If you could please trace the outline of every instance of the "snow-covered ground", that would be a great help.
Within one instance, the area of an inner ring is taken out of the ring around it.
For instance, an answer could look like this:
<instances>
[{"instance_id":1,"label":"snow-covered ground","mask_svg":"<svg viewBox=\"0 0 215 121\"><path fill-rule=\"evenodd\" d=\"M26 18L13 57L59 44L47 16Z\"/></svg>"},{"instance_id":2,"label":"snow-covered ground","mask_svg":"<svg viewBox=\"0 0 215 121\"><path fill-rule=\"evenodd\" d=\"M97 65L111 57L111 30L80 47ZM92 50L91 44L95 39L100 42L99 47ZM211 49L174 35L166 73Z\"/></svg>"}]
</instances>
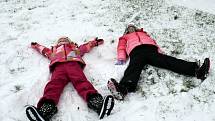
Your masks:
<instances>
[{"instance_id":1,"label":"snow-covered ground","mask_svg":"<svg viewBox=\"0 0 215 121\"><path fill-rule=\"evenodd\" d=\"M27 121L25 114L25 105L31 104L35 106L43 93L43 89L49 78L49 72L48 67L49 61L30 48L30 42L34 41L42 44L48 47L56 43L56 40L63 35L67 36L79 44L81 44L95 37L104 38L105 44L93 49L89 54L86 54L84 58L87 64L85 70L85 74L99 92L104 95L109 94L106 84L108 79L112 77L120 80L127 65L119 66L114 65L116 58L116 51L117 41L124 31L126 24L133 23L145 29L158 43L166 54L191 61L201 60L201 63L205 57L210 57L211 61L211 70L208 78L200 85L200 80L191 77L187 77L165 70L156 68L149 66L142 72L138 92L128 95L124 102L115 101L116 105L111 115L101 120L108 121L210 121L215 121L215 73L213 68L215 57L215 19L214 4L213 0L110 0L0 0L0 59L0 99L0 117L1 121ZM86 104L77 94L70 83L65 89L62 95L58 106L59 110L58 114L53 117L53 121L99 121L97 114L88 108Z\"/></svg>"},{"instance_id":2,"label":"snow-covered ground","mask_svg":"<svg viewBox=\"0 0 215 121\"><path fill-rule=\"evenodd\" d=\"M172 2L174 4L185 6L189 8L199 9L200 10L214 14L215 12L215 5L214 0L170 0L167 2Z\"/></svg>"}]
</instances>

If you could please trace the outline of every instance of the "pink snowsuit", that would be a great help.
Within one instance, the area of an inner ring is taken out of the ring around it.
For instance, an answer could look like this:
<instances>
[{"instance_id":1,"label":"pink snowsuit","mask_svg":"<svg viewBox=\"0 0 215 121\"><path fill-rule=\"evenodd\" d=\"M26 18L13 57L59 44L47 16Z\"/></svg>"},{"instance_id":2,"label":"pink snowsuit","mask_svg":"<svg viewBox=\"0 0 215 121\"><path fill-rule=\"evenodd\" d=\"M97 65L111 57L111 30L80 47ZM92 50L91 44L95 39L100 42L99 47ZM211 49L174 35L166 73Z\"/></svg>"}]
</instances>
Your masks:
<instances>
[{"instance_id":1,"label":"pink snowsuit","mask_svg":"<svg viewBox=\"0 0 215 121\"><path fill-rule=\"evenodd\" d=\"M89 52L92 48L96 46L95 41L95 40L89 42L78 47L76 45L72 44L68 44L58 45L54 46L50 49L46 47L39 44L36 44L34 48L35 49L50 60L51 60L50 65L50 71L52 72L51 79L47 84L44 90L44 92L43 96L40 100L37 105L37 107L41 107L41 105L45 102L43 101L49 100L53 101L57 105L59 101L60 96L65 86L70 82L71 82L78 93L86 102L89 94L98 93L96 89L93 86L87 79L84 73L83 74L83 69L86 65L82 58L81 58L85 53Z\"/></svg>"}]
</instances>

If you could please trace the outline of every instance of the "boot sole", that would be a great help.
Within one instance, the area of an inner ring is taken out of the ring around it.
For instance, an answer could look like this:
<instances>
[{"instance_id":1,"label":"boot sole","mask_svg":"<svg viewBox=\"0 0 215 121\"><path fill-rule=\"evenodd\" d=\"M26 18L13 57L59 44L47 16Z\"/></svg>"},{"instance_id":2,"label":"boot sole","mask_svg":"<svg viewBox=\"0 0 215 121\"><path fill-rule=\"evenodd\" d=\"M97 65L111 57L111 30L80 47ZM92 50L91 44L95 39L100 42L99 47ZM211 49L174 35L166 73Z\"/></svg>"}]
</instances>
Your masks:
<instances>
[{"instance_id":1,"label":"boot sole","mask_svg":"<svg viewBox=\"0 0 215 121\"><path fill-rule=\"evenodd\" d=\"M208 76L210 68L210 59L208 57L208 60L206 64L209 66L206 68L207 72L206 73L206 77ZM206 79L207 78L205 78L205 79Z\"/></svg>"},{"instance_id":2,"label":"boot sole","mask_svg":"<svg viewBox=\"0 0 215 121\"><path fill-rule=\"evenodd\" d=\"M37 107L32 106L28 106L26 109L26 114L29 120L32 121L45 121L43 118L38 112L36 108Z\"/></svg>"},{"instance_id":3,"label":"boot sole","mask_svg":"<svg viewBox=\"0 0 215 121\"><path fill-rule=\"evenodd\" d=\"M124 96L121 95L117 86L115 85L119 85L118 84L115 79L111 78L108 82L109 83L106 85L110 85L110 83L113 83L115 89L113 89L109 86L107 86L109 90L114 97L115 99L120 100L124 100Z\"/></svg>"},{"instance_id":4,"label":"boot sole","mask_svg":"<svg viewBox=\"0 0 215 121\"><path fill-rule=\"evenodd\" d=\"M99 119L102 119L105 115L106 113L108 117L109 116L114 106L114 100L113 96L109 95L105 97L104 100L102 107L102 108L99 115Z\"/></svg>"},{"instance_id":5,"label":"boot sole","mask_svg":"<svg viewBox=\"0 0 215 121\"><path fill-rule=\"evenodd\" d=\"M206 69L207 71L205 74L205 76L202 81L204 81L207 77L209 73L210 67L210 60L211 59L207 58L206 65L208 65Z\"/></svg>"}]
</instances>

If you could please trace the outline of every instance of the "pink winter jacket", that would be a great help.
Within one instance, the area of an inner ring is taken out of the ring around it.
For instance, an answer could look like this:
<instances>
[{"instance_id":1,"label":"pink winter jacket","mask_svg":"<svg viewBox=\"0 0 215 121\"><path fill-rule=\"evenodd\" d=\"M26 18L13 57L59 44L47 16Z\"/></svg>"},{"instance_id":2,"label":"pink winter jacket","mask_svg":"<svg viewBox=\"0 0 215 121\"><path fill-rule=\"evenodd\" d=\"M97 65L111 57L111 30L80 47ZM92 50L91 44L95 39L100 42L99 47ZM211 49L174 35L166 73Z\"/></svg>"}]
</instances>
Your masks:
<instances>
[{"instance_id":1,"label":"pink winter jacket","mask_svg":"<svg viewBox=\"0 0 215 121\"><path fill-rule=\"evenodd\" d=\"M143 32L143 28L141 29L136 32L131 33L123 35L123 36L119 38L119 40L117 50L117 60L122 60L126 61L127 58L131 51L136 47L140 45L145 44L154 45L158 47L158 51L161 52L160 48L159 47L155 41L156 40L153 40L144 30Z\"/></svg>"},{"instance_id":2,"label":"pink winter jacket","mask_svg":"<svg viewBox=\"0 0 215 121\"><path fill-rule=\"evenodd\" d=\"M65 44L53 46L52 45L51 49L48 48L42 45L38 44L36 44L33 48L37 50L38 52L46 57L51 61L49 66L51 71L53 71L53 69L54 65L58 62L62 62L75 61L79 62L79 63L83 69L84 68L86 64L82 58L83 55L88 52L94 47L96 46L95 41L96 40L90 41L87 43L83 44L78 47L74 44Z\"/></svg>"}]
</instances>

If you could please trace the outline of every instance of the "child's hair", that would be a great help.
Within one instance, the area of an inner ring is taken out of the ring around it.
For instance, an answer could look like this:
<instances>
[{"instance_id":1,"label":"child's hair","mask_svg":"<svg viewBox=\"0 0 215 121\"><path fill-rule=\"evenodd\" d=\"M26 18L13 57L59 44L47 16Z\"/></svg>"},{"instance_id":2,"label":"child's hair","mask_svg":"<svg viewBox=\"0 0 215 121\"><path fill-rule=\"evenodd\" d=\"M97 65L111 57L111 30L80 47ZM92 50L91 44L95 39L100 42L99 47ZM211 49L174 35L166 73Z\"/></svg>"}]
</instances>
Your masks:
<instances>
[{"instance_id":1,"label":"child's hair","mask_svg":"<svg viewBox=\"0 0 215 121\"><path fill-rule=\"evenodd\" d=\"M128 28L130 27L134 27L136 32L138 30L138 26L137 28L134 24L128 24L126 27L123 35L128 34Z\"/></svg>"}]
</instances>

